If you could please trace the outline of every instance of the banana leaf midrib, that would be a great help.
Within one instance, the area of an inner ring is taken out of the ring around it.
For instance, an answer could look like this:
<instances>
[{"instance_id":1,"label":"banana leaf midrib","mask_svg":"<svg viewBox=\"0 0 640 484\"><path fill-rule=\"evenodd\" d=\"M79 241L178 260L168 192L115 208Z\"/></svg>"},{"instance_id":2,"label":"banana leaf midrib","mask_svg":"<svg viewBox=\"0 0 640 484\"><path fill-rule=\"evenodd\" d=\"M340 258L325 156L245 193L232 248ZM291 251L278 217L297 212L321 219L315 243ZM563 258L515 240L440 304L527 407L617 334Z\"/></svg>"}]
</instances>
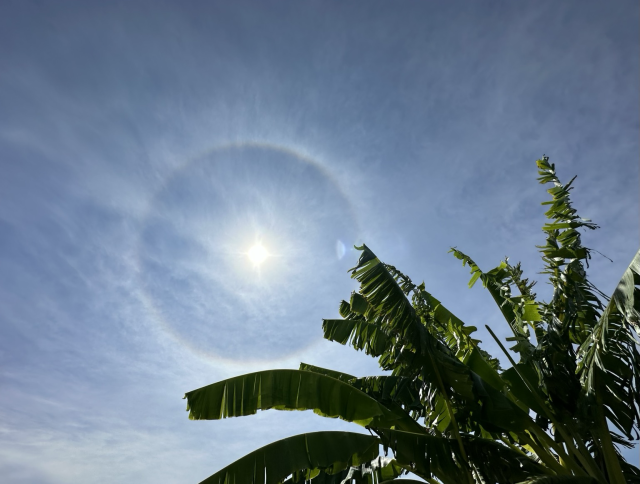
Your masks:
<instances>
[{"instance_id":1,"label":"banana leaf midrib","mask_svg":"<svg viewBox=\"0 0 640 484\"><path fill-rule=\"evenodd\" d=\"M222 381L188 392L185 396L190 419L198 420L203 419L211 420L255 414L259 410L312 410L319 415L334 418L339 418L365 426L373 423L383 427L398 426L415 429L418 424L398 406L392 410L375 399L345 382L327 375L305 370L280 369L255 372Z\"/></svg>"}]
</instances>

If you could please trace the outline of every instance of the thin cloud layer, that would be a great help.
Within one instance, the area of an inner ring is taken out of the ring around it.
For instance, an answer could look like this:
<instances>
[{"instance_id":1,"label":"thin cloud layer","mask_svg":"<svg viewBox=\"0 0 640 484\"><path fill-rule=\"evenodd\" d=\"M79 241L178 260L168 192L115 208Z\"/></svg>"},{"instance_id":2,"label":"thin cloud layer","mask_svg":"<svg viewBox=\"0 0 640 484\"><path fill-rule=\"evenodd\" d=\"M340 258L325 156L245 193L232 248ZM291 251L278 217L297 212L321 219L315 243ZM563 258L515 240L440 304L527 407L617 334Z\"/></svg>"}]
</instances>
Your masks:
<instances>
[{"instance_id":1,"label":"thin cloud layer","mask_svg":"<svg viewBox=\"0 0 640 484\"><path fill-rule=\"evenodd\" d=\"M638 5L632 2L469 3L453 6L436 3L340 2L38 3L18 2L0 6L0 275L0 474L17 483L197 481L251 450L286 435L325 428L347 428L346 424L303 413L266 412L249 418L210 423L187 421L182 393L235 374L276 366L294 368L301 361L359 374L378 373L375 360L321 340L321 317L336 317L338 302L355 288L346 271L357 261L352 245L364 241L382 257L425 285L461 318L480 327L486 322L499 331L499 313L481 289L466 290L468 274L446 251L455 244L488 270L507 254L533 276L541 267L535 245L542 242L544 188L536 184L535 158L548 153L565 181L578 174L573 204L603 229L585 235L586 244L614 259L593 258L592 280L610 293L638 246ZM256 269L245 253L259 240L274 256ZM637 465L637 450L626 454Z\"/></svg>"}]
</instances>

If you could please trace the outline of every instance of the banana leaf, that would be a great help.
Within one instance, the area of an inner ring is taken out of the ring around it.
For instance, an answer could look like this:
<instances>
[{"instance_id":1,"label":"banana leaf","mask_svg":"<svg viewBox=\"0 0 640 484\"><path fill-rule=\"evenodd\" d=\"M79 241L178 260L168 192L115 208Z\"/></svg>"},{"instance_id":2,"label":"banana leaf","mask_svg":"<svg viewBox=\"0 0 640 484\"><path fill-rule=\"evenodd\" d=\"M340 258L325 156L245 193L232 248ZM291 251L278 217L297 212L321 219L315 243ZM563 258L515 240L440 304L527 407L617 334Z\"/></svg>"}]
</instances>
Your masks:
<instances>
[{"instance_id":1,"label":"banana leaf","mask_svg":"<svg viewBox=\"0 0 640 484\"><path fill-rule=\"evenodd\" d=\"M218 382L192 391L185 394L190 420L212 420L256 414L258 410L275 409L280 410L311 410L322 416L341 419L365 426L374 424L384 427L393 425L402 419L402 415L397 415L370 396L348 384L335 378L314 372L297 370L269 370L248 374Z\"/></svg>"},{"instance_id":2,"label":"banana leaf","mask_svg":"<svg viewBox=\"0 0 640 484\"><path fill-rule=\"evenodd\" d=\"M638 410L640 406L640 354L638 350L638 332L640 321L640 287L640 249L629 266L625 271L612 296L588 339L581 346L578 355L581 359L578 369L583 387L587 394L595 394L598 390L595 381L595 371L598 367L603 373L602 381L605 386L601 389L606 407L606 417L630 438L634 429L637 434L640 417Z\"/></svg>"},{"instance_id":3,"label":"banana leaf","mask_svg":"<svg viewBox=\"0 0 640 484\"><path fill-rule=\"evenodd\" d=\"M435 436L418 434L402 431L385 429L378 432L384 447L392 449L398 463L405 466L417 475L426 479L434 477L444 482L466 482L465 463L454 440ZM550 471L525 455L492 440L464 436L463 440L469 463L476 474L480 475L484 481L505 484L543 475L547 475Z\"/></svg>"},{"instance_id":4,"label":"banana leaf","mask_svg":"<svg viewBox=\"0 0 640 484\"><path fill-rule=\"evenodd\" d=\"M353 466L359 466L376 458L379 453L379 439L373 436L348 432L327 431L296 435L272 443L248 454L200 482L206 484L279 484L295 472L300 471L321 469L327 474L334 474Z\"/></svg>"}]
</instances>

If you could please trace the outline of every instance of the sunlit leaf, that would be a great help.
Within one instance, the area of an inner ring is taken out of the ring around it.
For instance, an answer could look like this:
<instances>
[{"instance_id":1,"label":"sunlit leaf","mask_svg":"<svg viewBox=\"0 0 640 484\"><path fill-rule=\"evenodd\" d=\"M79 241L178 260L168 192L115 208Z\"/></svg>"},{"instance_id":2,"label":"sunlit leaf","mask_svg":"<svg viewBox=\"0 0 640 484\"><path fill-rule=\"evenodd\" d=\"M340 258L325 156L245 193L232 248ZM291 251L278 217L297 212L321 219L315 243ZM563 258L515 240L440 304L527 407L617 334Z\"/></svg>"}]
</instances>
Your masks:
<instances>
[{"instance_id":1,"label":"sunlit leaf","mask_svg":"<svg viewBox=\"0 0 640 484\"><path fill-rule=\"evenodd\" d=\"M329 474L333 474L352 466L357 466L370 461L377 457L379 452L379 439L368 435L345 432L326 431L296 435L272 443L248 454L202 481L203 484L278 484L294 472L311 469L322 469Z\"/></svg>"},{"instance_id":2,"label":"sunlit leaf","mask_svg":"<svg viewBox=\"0 0 640 484\"><path fill-rule=\"evenodd\" d=\"M393 413L374 399L349 384L332 377L308 371L292 370L269 370L248 374L215 383L187 393L185 396L190 419L198 420L205 419L209 420L250 415L254 414L259 410L275 409L280 410L311 410L320 415L333 418L338 417L364 426L374 422L379 425L388 426L401 417Z\"/></svg>"}]
</instances>

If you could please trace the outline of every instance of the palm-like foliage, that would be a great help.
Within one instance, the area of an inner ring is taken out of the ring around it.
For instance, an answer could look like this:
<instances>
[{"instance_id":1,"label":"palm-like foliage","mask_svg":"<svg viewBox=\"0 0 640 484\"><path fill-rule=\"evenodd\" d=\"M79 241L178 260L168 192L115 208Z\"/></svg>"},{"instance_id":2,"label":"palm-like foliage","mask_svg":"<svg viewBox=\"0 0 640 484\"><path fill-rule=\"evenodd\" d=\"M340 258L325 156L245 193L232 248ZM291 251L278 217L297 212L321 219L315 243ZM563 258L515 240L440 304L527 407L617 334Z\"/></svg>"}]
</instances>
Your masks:
<instances>
[{"instance_id":1,"label":"palm-like foliage","mask_svg":"<svg viewBox=\"0 0 640 484\"><path fill-rule=\"evenodd\" d=\"M546 242L540 249L554 294L550 302L538 301L520 267L506 261L484 273L471 258L454 248L451 252L472 270L471 287L479 278L493 297L513 334L510 353L487 326L512 366L504 371L472 335L477 329L462 322L421 285L417 285L394 267L381 262L365 244L352 276L360 282L360 289L339 306L342 319L323 321L324 338L361 350L376 358L389 375L363 378L304 364L297 370L262 371L226 380L186 393L190 419L216 419L254 414L266 409L311 410L324 417L335 417L364 426L371 433L321 432L294 436L269 445L246 456L202 481L218 484L336 483L349 482L376 484L410 472L429 482L456 483L640 483L640 471L622 458L616 445L627 445L637 435L640 422L640 355L637 348L640 319L640 252L634 258L611 298L607 298L588 281L584 267L591 251L582 245L579 229L596 229L597 225L578 217L570 202L571 183L561 184L546 156L537 161L541 183L553 183L545 227ZM393 457L381 457L380 447L391 450Z\"/></svg>"}]
</instances>

